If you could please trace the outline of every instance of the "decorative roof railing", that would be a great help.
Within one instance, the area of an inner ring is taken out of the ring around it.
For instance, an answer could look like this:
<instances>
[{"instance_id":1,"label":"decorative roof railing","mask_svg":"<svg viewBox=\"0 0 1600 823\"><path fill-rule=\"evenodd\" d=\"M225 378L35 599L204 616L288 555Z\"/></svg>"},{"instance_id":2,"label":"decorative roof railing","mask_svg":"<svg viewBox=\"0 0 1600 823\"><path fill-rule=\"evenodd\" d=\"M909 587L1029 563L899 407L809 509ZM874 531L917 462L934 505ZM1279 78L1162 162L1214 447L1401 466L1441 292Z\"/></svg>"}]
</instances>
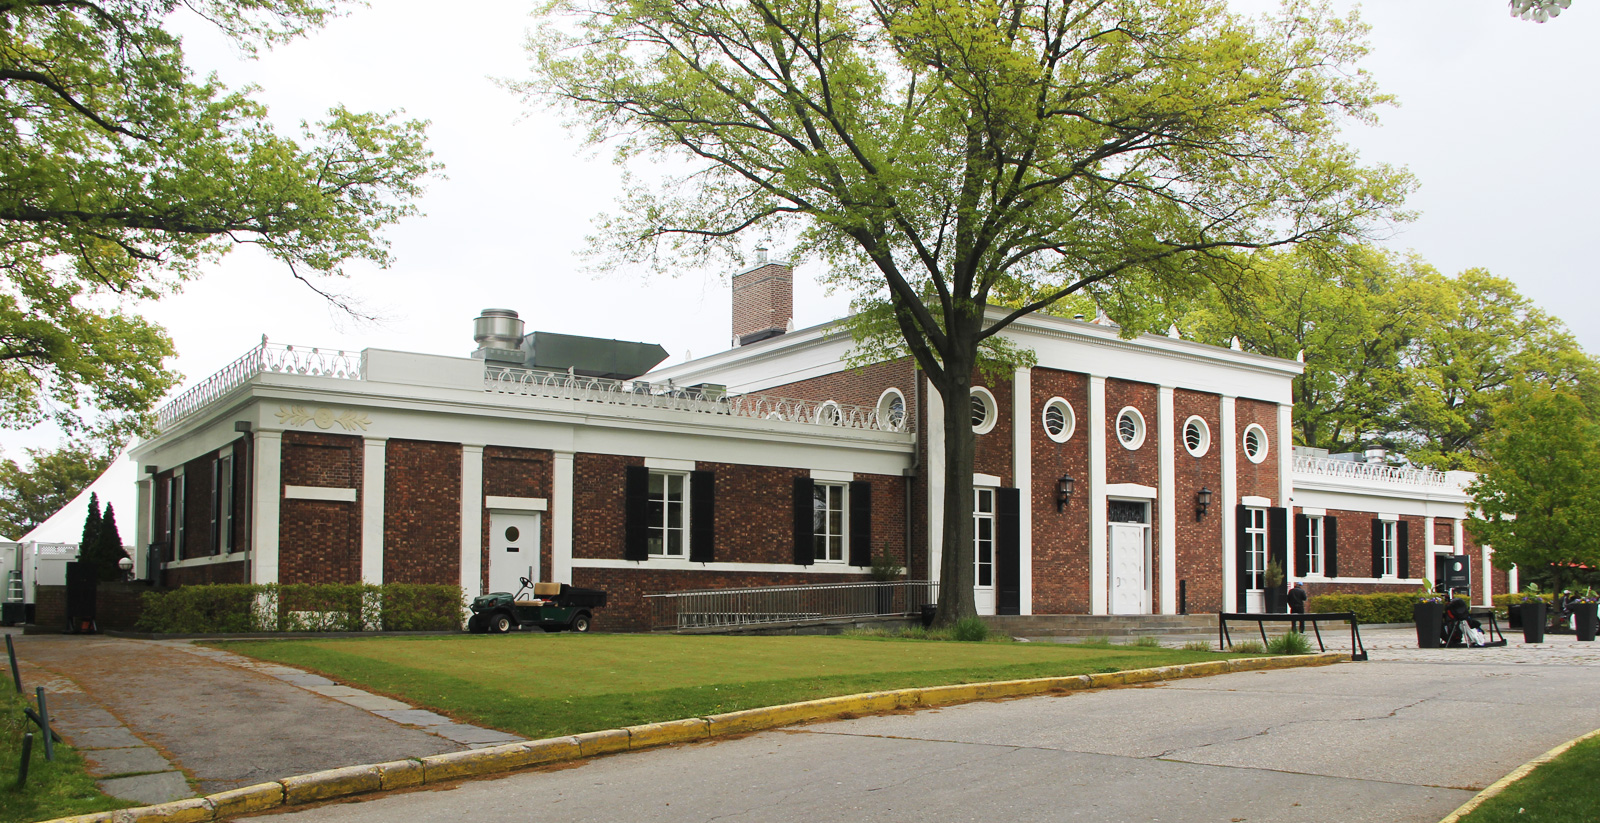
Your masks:
<instances>
[{"instance_id":1,"label":"decorative roof railing","mask_svg":"<svg viewBox=\"0 0 1600 823\"><path fill-rule=\"evenodd\" d=\"M1297 475L1308 475L1313 476L1454 489L1460 487L1458 483L1452 482L1446 473L1430 469L1391 466L1384 464L1301 455L1295 455L1292 471Z\"/></svg>"},{"instance_id":2,"label":"decorative roof railing","mask_svg":"<svg viewBox=\"0 0 1600 823\"><path fill-rule=\"evenodd\" d=\"M897 432L906 430L904 414L888 420L876 408L754 394L730 395L711 387L686 387L653 384L643 380L618 380L514 368L490 368L485 375L486 390L495 393L595 402L609 405L687 411L736 417L833 426L850 429Z\"/></svg>"},{"instance_id":3,"label":"decorative roof railing","mask_svg":"<svg viewBox=\"0 0 1600 823\"><path fill-rule=\"evenodd\" d=\"M158 429L165 429L238 388L260 373L293 374L351 380L362 380L360 355L346 351L272 344L263 335L262 342L244 355L163 406L156 412Z\"/></svg>"}]
</instances>

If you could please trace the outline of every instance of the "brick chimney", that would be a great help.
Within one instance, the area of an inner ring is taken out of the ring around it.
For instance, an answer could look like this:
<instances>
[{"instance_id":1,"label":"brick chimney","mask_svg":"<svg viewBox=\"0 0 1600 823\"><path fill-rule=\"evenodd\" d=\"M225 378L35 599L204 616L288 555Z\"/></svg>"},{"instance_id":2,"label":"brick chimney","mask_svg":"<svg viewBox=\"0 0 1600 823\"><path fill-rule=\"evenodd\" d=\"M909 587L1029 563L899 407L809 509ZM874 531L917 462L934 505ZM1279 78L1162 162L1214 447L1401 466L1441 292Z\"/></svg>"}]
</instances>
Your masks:
<instances>
[{"instance_id":1,"label":"brick chimney","mask_svg":"<svg viewBox=\"0 0 1600 823\"><path fill-rule=\"evenodd\" d=\"M793 315L793 270L790 263L783 261L768 261L766 248L757 248L758 260L756 267L734 275L732 279L732 333L737 345L743 346L785 333L789 328Z\"/></svg>"}]
</instances>

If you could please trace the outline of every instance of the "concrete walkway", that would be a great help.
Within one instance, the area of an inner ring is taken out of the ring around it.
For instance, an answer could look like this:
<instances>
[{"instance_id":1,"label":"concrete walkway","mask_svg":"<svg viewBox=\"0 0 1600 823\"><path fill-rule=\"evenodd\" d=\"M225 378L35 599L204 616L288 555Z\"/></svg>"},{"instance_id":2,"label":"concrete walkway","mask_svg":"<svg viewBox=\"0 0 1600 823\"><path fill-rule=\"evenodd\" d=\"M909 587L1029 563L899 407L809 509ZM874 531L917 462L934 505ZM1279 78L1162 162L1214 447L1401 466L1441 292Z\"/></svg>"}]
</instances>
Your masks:
<instances>
[{"instance_id":1,"label":"concrete walkway","mask_svg":"<svg viewBox=\"0 0 1600 823\"><path fill-rule=\"evenodd\" d=\"M43 686L57 730L84 755L90 770L107 794L148 804L206 794L330 768L440 753L516 741L513 735L469 725L391 699L337 684L317 675L179 641L145 641L98 636L14 635L25 692Z\"/></svg>"}]
</instances>

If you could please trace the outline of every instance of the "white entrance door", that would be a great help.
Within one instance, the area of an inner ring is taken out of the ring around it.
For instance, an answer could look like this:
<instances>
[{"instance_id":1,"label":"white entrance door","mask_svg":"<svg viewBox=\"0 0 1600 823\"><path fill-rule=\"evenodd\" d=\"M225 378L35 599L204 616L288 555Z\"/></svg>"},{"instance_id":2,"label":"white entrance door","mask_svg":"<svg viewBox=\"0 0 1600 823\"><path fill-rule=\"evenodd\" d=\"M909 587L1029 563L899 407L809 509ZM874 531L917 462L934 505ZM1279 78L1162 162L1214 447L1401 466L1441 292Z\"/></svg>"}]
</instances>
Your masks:
<instances>
[{"instance_id":1,"label":"white entrance door","mask_svg":"<svg viewBox=\"0 0 1600 823\"><path fill-rule=\"evenodd\" d=\"M1110 611L1114 614L1148 614L1148 573L1146 559L1146 537L1149 527L1141 524L1114 523L1110 525L1111 573Z\"/></svg>"},{"instance_id":2,"label":"white entrance door","mask_svg":"<svg viewBox=\"0 0 1600 823\"><path fill-rule=\"evenodd\" d=\"M978 615L992 615L996 614L994 567L996 544L995 517L996 494L994 488L976 488L974 503L974 608Z\"/></svg>"},{"instance_id":3,"label":"white entrance door","mask_svg":"<svg viewBox=\"0 0 1600 823\"><path fill-rule=\"evenodd\" d=\"M520 587L519 578L526 576L533 582L539 581L540 534L541 512L491 512L490 527L489 590L493 592L505 592L516 593Z\"/></svg>"}]
</instances>

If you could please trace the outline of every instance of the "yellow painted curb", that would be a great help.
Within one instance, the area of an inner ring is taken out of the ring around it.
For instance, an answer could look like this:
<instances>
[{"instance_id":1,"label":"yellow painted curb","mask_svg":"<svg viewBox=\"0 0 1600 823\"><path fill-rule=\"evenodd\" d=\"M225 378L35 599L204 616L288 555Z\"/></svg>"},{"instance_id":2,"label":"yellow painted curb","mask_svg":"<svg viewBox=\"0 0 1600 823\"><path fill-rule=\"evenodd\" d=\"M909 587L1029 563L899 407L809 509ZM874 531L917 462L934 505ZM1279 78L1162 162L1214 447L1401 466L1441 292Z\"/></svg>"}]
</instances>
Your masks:
<instances>
[{"instance_id":1,"label":"yellow painted curb","mask_svg":"<svg viewBox=\"0 0 1600 823\"><path fill-rule=\"evenodd\" d=\"M1558 746L1521 766L1483 790L1440 821L1440 823L1455 823L1489 799L1499 794L1514 783L1524 778L1538 767L1554 759L1576 745L1594 737L1600 736L1600 730L1595 730Z\"/></svg>"},{"instance_id":2,"label":"yellow painted curb","mask_svg":"<svg viewBox=\"0 0 1600 823\"><path fill-rule=\"evenodd\" d=\"M205 823L284 806L513 771L521 768L773 728L809 721L987 700L1105 688L1244 671L1319 666L1342 661L1343 653L1214 661L1120 672L902 689L834 697L710 716L628 727L307 774L206 796L145 807L46 821L52 823ZM1592 734L1553 750L1479 795L1486 798L1489 793ZM1454 816L1440 823L1456 823Z\"/></svg>"}]
</instances>

